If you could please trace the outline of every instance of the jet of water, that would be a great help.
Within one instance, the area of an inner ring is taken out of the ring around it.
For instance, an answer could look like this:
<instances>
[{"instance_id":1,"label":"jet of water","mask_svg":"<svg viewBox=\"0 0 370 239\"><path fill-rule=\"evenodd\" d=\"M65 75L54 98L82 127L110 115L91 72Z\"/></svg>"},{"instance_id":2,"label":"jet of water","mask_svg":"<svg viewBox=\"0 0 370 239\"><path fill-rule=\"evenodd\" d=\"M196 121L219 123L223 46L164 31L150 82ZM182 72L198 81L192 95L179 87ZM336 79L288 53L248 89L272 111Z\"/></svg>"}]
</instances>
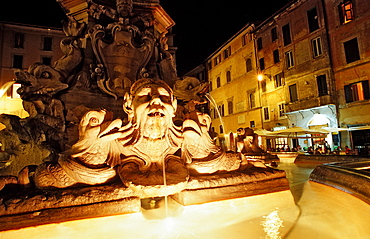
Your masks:
<instances>
[{"instance_id":1,"label":"jet of water","mask_svg":"<svg viewBox=\"0 0 370 239\"><path fill-rule=\"evenodd\" d=\"M0 98L2 98L7 91L15 82L16 81L9 81L10 82L6 82L4 85L0 87Z\"/></svg>"},{"instance_id":2,"label":"jet of water","mask_svg":"<svg viewBox=\"0 0 370 239\"><path fill-rule=\"evenodd\" d=\"M206 93L205 96L207 99L213 106L216 111L219 118L220 118L220 122L225 133L226 132L227 132L224 124L223 119L219 110L217 106L217 104L212 96L208 93Z\"/></svg>"}]
</instances>

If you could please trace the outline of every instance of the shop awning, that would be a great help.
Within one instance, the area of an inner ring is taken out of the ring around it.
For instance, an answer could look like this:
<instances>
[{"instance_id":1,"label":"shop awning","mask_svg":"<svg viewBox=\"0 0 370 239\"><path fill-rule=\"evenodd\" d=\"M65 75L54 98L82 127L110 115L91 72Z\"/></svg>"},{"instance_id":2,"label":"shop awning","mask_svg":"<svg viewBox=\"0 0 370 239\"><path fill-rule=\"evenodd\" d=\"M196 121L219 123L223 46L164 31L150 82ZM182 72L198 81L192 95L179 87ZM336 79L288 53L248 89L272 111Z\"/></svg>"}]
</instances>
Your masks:
<instances>
[{"instance_id":1,"label":"shop awning","mask_svg":"<svg viewBox=\"0 0 370 239\"><path fill-rule=\"evenodd\" d=\"M286 129L272 132L265 136L268 136L266 137L283 138L322 138L326 137L326 135L330 133L330 131L322 129L310 129L299 127L294 127Z\"/></svg>"}]
</instances>

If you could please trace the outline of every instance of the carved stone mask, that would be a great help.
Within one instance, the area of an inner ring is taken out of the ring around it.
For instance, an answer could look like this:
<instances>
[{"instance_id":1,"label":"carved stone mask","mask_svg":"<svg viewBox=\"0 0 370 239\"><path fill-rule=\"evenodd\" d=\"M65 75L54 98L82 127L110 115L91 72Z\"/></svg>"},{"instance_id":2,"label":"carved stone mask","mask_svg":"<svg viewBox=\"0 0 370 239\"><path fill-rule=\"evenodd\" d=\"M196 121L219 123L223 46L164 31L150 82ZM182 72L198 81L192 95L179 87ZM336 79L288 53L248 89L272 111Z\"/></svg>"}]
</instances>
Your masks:
<instances>
[{"instance_id":1,"label":"carved stone mask","mask_svg":"<svg viewBox=\"0 0 370 239\"><path fill-rule=\"evenodd\" d=\"M163 81L157 81L157 82L147 79L143 79L140 83L136 82L131 89L132 94L125 96L124 108L125 112L129 115L129 119L133 121L140 130L142 136L151 139L159 139L165 137L167 132L168 128L172 126L172 119L174 116L178 102L174 98L170 89Z\"/></svg>"}]
</instances>

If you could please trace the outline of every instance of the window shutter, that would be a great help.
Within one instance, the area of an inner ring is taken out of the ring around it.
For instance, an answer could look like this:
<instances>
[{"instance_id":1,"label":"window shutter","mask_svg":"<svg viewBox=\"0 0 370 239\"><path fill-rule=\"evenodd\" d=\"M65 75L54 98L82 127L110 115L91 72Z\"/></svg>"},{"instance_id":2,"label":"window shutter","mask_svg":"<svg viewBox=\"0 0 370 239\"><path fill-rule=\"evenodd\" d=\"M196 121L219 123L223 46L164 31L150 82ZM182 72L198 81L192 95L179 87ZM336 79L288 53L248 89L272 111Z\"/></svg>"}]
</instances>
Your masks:
<instances>
[{"instance_id":1,"label":"window shutter","mask_svg":"<svg viewBox=\"0 0 370 239\"><path fill-rule=\"evenodd\" d=\"M339 15L340 24L343 24L344 22L344 15L342 7L343 9L342 5L344 4L340 4L338 7L338 11Z\"/></svg>"},{"instance_id":2,"label":"window shutter","mask_svg":"<svg viewBox=\"0 0 370 239\"><path fill-rule=\"evenodd\" d=\"M362 84L364 96L364 99L370 99L370 92L369 85L369 81L363 81Z\"/></svg>"},{"instance_id":3,"label":"window shutter","mask_svg":"<svg viewBox=\"0 0 370 239\"><path fill-rule=\"evenodd\" d=\"M351 85L345 85L344 87L345 95L345 99L347 103L349 103L353 101L352 96Z\"/></svg>"}]
</instances>

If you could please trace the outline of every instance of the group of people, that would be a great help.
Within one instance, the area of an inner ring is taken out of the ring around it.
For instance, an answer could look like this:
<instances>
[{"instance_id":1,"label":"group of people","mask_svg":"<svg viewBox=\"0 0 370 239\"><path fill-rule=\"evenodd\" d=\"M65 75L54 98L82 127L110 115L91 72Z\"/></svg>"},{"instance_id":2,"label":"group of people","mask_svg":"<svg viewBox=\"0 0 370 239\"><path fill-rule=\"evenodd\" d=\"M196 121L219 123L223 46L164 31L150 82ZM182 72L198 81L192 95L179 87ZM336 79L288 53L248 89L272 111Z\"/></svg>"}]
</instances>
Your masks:
<instances>
[{"instance_id":1,"label":"group of people","mask_svg":"<svg viewBox=\"0 0 370 239\"><path fill-rule=\"evenodd\" d=\"M351 155L352 151L350 147L347 146L346 145L344 151L340 146L334 147L334 150L332 150L329 144L325 141L323 145L316 145L302 148L299 144L297 147L290 148L288 145L280 147L270 149L269 151L274 152L304 152L313 155L321 154L319 155L338 154L342 154Z\"/></svg>"},{"instance_id":2,"label":"group of people","mask_svg":"<svg viewBox=\"0 0 370 239\"><path fill-rule=\"evenodd\" d=\"M274 148L270 149L270 151L275 152L303 152L303 151L300 145L299 145L296 147L291 148L287 145L288 146L277 147L275 150Z\"/></svg>"},{"instance_id":3,"label":"group of people","mask_svg":"<svg viewBox=\"0 0 370 239\"><path fill-rule=\"evenodd\" d=\"M319 146L314 149L310 146L311 147L308 147L307 153L312 154L316 154L314 155L321 154L334 154L341 155L339 154L346 155L350 155L352 154L352 150L347 146L346 145L344 151L340 146L334 147L334 148L333 152L329 146L329 148L325 147Z\"/></svg>"}]
</instances>

